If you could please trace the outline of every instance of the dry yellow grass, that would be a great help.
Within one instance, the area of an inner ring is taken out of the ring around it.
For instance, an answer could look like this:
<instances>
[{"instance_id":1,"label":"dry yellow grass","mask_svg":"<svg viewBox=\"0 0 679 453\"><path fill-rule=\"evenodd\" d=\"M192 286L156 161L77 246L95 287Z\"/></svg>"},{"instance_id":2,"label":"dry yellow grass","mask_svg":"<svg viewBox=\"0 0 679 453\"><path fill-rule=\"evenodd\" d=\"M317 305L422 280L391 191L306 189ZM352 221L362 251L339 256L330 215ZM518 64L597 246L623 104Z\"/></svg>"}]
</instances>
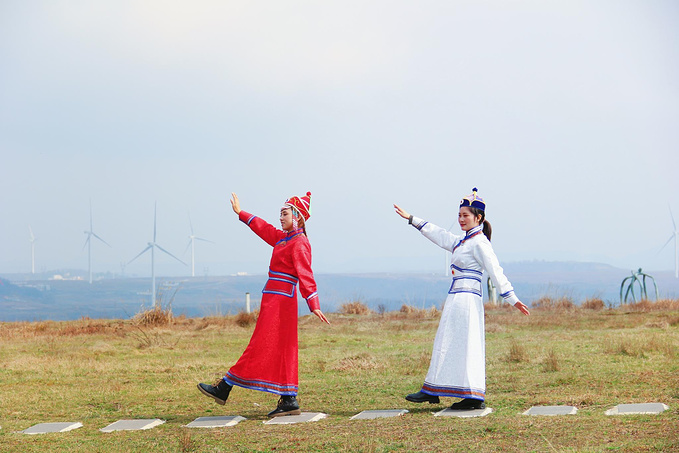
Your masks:
<instances>
[{"instance_id":1,"label":"dry yellow grass","mask_svg":"<svg viewBox=\"0 0 679 453\"><path fill-rule=\"evenodd\" d=\"M233 363L246 346L252 331L238 326L234 316L198 318L174 317L172 323L161 326L141 326L132 320L81 320L65 322L0 323L0 451L56 452L205 451L524 451L676 451L679 440L676 424L679 406L679 322L679 310L662 311L659 307L673 304L648 304L640 311L625 307L601 310L579 308L568 310L542 308L525 317L512 307L486 310L487 399L494 412L485 418L459 421L432 417L431 413L454 401L446 398L440 406L410 404L402 397L419 389L429 364L438 317L424 317L415 311L353 316L330 313L330 327L309 316L300 319L300 398L303 410L325 412L331 416L321 422L282 427L269 427L261 424L277 401L275 395L235 388L226 406L218 406L197 392L196 382L209 382ZM667 403L671 409L658 416L606 417L602 413L616 404L654 401ZM98 429L120 419L159 417L167 423L149 431L103 434ZM70 432L44 436L24 436L15 432L45 421L83 421L84 427ZM199 416L242 415L247 419L235 427L215 430L192 430L182 427ZM575 405L580 410L576 416L535 418L519 415L531 405ZM390 409L402 407L411 411L403 417L360 422L348 418L364 409ZM140 328L150 340L145 346L139 339Z\"/></svg>"},{"instance_id":2,"label":"dry yellow grass","mask_svg":"<svg viewBox=\"0 0 679 453\"><path fill-rule=\"evenodd\" d=\"M353 302L349 302L341 304L339 311L339 313L347 315L367 315L373 312L365 305L365 304L359 301L355 301Z\"/></svg>"}]
</instances>

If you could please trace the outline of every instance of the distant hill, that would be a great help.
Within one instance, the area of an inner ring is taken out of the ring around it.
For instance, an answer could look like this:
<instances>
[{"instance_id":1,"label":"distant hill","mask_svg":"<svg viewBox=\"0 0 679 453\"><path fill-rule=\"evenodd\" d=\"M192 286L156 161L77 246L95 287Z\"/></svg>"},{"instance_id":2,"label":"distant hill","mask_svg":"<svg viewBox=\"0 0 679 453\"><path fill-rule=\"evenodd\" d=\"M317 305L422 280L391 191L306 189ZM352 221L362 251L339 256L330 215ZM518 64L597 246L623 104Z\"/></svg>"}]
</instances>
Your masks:
<instances>
[{"instance_id":1,"label":"distant hill","mask_svg":"<svg viewBox=\"0 0 679 453\"><path fill-rule=\"evenodd\" d=\"M18 275L3 275L0 286L0 321L38 320L47 319L60 320L77 319L84 316L92 318L129 318L142 309L150 307L150 278L106 278L95 280L91 285L83 279L69 280L46 280L56 275L77 277L85 274L71 270L63 273L53 272L44 274L41 281L31 274L29 279L23 279ZM451 282L450 276L439 274L416 274L375 273L371 274L316 274L322 308L328 312L336 311L344 302L359 300L374 310L398 310L403 303L422 308L441 305L445 299ZM566 296L578 303L590 297L599 297L610 305L618 304L620 283L631 271L597 263L528 261L504 264L504 269L521 300L528 304L543 296L559 297ZM174 313L193 317L235 313L245 308L245 294L249 291L253 308L258 305L267 275L244 275L236 276L181 278L157 278L163 305L171 303ZM662 298L679 298L679 282L670 271L652 273ZM300 299L299 314L309 313L304 301Z\"/></svg>"}]
</instances>

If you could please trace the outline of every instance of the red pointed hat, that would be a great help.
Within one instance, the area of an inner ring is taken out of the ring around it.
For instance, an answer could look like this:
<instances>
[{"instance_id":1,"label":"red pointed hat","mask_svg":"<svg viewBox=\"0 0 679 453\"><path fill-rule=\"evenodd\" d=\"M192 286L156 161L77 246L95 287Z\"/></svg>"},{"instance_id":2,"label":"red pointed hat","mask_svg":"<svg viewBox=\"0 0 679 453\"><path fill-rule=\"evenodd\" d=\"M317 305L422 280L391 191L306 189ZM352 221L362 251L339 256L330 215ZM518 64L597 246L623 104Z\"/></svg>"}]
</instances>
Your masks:
<instances>
[{"instance_id":1,"label":"red pointed hat","mask_svg":"<svg viewBox=\"0 0 679 453\"><path fill-rule=\"evenodd\" d=\"M310 215L310 202L311 192L307 192L305 196L300 197L294 196L286 200L285 206L289 206L293 208L299 212L303 217L305 221L309 219Z\"/></svg>"}]
</instances>

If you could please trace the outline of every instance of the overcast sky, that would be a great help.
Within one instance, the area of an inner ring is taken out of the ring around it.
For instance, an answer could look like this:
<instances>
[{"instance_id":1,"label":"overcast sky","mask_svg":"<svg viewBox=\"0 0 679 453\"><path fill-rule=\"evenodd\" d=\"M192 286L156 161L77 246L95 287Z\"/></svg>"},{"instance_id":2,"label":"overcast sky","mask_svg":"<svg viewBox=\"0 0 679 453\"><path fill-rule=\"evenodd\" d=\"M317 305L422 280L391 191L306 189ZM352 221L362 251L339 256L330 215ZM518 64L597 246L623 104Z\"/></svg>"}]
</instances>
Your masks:
<instances>
[{"instance_id":1,"label":"overcast sky","mask_svg":"<svg viewBox=\"0 0 679 453\"><path fill-rule=\"evenodd\" d=\"M673 0L439 1L279 1L52 1L1 0L0 11L0 273L31 272L29 224L35 236L36 271L87 267L85 241L92 201L94 231L112 246L93 243L94 272L117 272L152 240L154 207L157 203L158 244L188 263L189 214L196 235L216 243L196 243L196 274L265 273L271 249L239 222L229 207L229 193L238 192L243 208L278 225L278 211L286 197L312 191L312 217L308 224L316 272L444 271L445 255L393 212L393 202L416 215L458 232L456 221L459 200L476 186L487 202L487 216L494 226L493 245L502 263L529 260L568 260L601 262L627 269L670 270L674 265L673 243L659 252L673 231L670 209L679 222L679 3ZM159 274L190 275L190 269L161 254L156 261ZM124 269L128 275L150 276L150 256L142 256Z\"/></svg>"}]
</instances>

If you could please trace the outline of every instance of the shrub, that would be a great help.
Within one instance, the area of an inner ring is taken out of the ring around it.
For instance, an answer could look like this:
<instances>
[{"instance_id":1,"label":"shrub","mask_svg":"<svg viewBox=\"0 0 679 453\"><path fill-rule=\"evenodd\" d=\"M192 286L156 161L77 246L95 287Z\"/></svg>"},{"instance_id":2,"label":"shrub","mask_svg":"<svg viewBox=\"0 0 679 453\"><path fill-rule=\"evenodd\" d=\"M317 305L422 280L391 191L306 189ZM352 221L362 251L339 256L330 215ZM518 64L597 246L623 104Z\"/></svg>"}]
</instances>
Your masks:
<instances>
[{"instance_id":1,"label":"shrub","mask_svg":"<svg viewBox=\"0 0 679 453\"><path fill-rule=\"evenodd\" d=\"M545 372L555 372L560 370L560 366L559 361L554 349L551 349L548 354L543 363L543 368Z\"/></svg>"},{"instance_id":2,"label":"shrub","mask_svg":"<svg viewBox=\"0 0 679 453\"><path fill-rule=\"evenodd\" d=\"M359 301L355 301L353 302L348 302L341 305L339 310L341 314L352 315L366 315L371 313L371 310L363 303Z\"/></svg>"},{"instance_id":3,"label":"shrub","mask_svg":"<svg viewBox=\"0 0 679 453\"><path fill-rule=\"evenodd\" d=\"M638 302L622 305L626 310L637 312L662 311L668 311L679 310L679 299L661 299L654 302L646 299Z\"/></svg>"},{"instance_id":4,"label":"shrub","mask_svg":"<svg viewBox=\"0 0 679 453\"><path fill-rule=\"evenodd\" d=\"M532 302L532 308L541 309L549 309L563 311L571 310L575 308L575 305L571 299L567 297L563 297L556 299L548 296L544 296Z\"/></svg>"},{"instance_id":5,"label":"shrub","mask_svg":"<svg viewBox=\"0 0 679 453\"><path fill-rule=\"evenodd\" d=\"M171 325L173 321L173 314L170 307L164 308L158 306L138 313L133 317L133 321L138 325L148 327Z\"/></svg>"},{"instance_id":6,"label":"shrub","mask_svg":"<svg viewBox=\"0 0 679 453\"><path fill-rule=\"evenodd\" d=\"M434 306L427 308L422 308L422 309L405 304L403 304L399 311L402 314L406 315L407 318L416 318L420 319L431 318L436 318L439 314L439 310Z\"/></svg>"},{"instance_id":7,"label":"shrub","mask_svg":"<svg viewBox=\"0 0 679 453\"><path fill-rule=\"evenodd\" d=\"M510 347L509 353L507 359L510 362L518 362L516 363L525 362L529 362L529 356L524 346L516 341L517 340L512 340Z\"/></svg>"},{"instance_id":8,"label":"shrub","mask_svg":"<svg viewBox=\"0 0 679 453\"><path fill-rule=\"evenodd\" d=\"M234 317L234 321L238 326L243 327L247 327L255 323L256 323L258 317L259 311L257 310L250 313L244 312L246 311L241 311Z\"/></svg>"},{"instance_id":9,"label":"shrub","mask_svg":"<svg viewBox=\"0 0 679 453\"><path fill-rule=\"evenodd\" d=\"M599 298L589 298L583 302L581 306L581 308L591 310L603 310L605 307L604 301Z\"/></svg>"}]
</instances>

